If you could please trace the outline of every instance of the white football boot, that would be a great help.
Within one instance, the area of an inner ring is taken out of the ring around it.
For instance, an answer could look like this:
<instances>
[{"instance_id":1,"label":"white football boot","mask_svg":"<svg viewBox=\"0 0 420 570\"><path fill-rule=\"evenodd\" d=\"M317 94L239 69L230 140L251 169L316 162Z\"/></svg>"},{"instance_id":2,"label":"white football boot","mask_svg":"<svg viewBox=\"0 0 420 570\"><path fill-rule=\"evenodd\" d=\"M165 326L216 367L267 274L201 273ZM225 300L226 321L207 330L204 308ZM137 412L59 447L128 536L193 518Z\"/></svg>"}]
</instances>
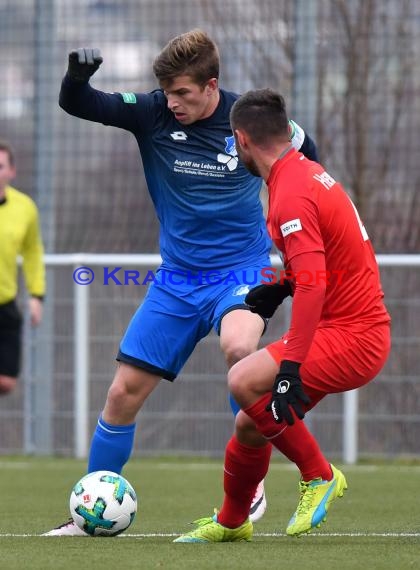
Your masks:
<instances>
[{"instance_id":1,"label":"white football boot","mask_svg":"<svg viewBox=\"0 0 420 570\"><path fill-rule=\"evenodd\" d=\"M261 519L266 511L267 503L265 495L264 484L264 479L258 485L256 492L252 501L249 513L249 518L253 523Z\"/></svg>"},{"instance_id":2,"label":"white football boot","mask_svg":"<svg viewBox=\"0 0 420 570\"><path fill-rule=\"evenodd\" d=\"M47 532L42 534L42 536L74 536L85 537L90 536L79 528L71 517L67 522Z\"/></svg>"}]
</instances>

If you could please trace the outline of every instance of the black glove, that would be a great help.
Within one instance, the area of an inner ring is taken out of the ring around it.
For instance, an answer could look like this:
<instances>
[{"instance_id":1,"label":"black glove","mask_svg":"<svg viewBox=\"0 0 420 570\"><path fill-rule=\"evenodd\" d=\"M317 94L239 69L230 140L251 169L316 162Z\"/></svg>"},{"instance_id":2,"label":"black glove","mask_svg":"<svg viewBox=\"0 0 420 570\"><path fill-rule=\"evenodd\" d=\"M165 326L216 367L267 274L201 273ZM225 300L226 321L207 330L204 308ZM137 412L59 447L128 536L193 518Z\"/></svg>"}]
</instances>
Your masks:
<instances>
[{"instance_id":1,"label":"black glove","mask_svg":"<svg viewBox=\"0 0 420 570\"><path fill-rule=\"evenodd\" d=\"M259 285L251 289L245 297L245 302L253 313L257 313L264 318L271 318L278 307L282 303L284 299L292 294L292 290L289 281L285 279L282 283L266 284Z\"/></svg>"},{"instance_id":2,"label":"black glove","mask_svg":"<svg viewBox=\"0 0 420 570\"><path fill-rule=\"evenodd\" d=\"M303 389L299 371L300 364L292 361L283 360L280 366L280 370L276 377L272 391L272 396L270 404L266 406L266 411L271 411L276 423L280 423L284 420L290 425L294 425L294 418L289 406L291 406L299 419L304 419L305 413L302 404L306 405L310 404L310 399L305 393Z\"/></svg>"},{"instance_id":3,"label":"black glove","mask_svg":"<svg viewBox=\"0 0 420 570\"><path fill-rule=\"evenodd\" d=\"M93 74L97 71L103 60L99 49L95 48L82 48L71 51L68 57L68 67L67 74L72 80L82 82L87 82Z\"/></svg>"}]
</instances>

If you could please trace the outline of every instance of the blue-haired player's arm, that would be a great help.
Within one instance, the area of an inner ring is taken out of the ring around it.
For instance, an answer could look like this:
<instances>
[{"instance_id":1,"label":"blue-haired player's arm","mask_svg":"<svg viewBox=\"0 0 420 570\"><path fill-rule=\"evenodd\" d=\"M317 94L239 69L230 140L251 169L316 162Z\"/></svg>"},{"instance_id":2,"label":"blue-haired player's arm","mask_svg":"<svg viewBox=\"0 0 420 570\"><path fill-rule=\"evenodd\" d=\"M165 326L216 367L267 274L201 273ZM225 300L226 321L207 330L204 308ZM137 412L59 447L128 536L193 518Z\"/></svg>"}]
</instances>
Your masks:
<instances>
[{"instance_id":1,"label":"blue-haired player's arm","mask_svg":"<svg viewBox=\"0 0 420 570\"><path fill-rule=\"evenodd\" d=\"M315 143L307 133L305 133L305 137L302 145L300 148L300 152L301 152L309 159L313 161L319 162L318 154L317 149Z\"/></svg>"},{"instance_id":2,"label":"blue-haired player's arm","mask_svg":"<svg viewBox=\"0 0 420 570\"><path fill-rule=\"evenodd\" d=\"M309 159L318 162L318 155L316 146L314 142L308 134L294 121L290 119L289 123L290 139L294 147L305 155Z\"/></svg>"},{"instance_id":3,"label":"blue-haired player's arm","mask_svg":"<svg viewBox=\"0 0 420 570\"><path fill-rule=\"evenodd\" d=\"M59 106L69 114L76 117L125 129L132 132L138 132L147 128L148 118L150 121L150 105L152 100L150 95L129 93L106 93L93 88L87 83L75 82L66 75L62 82L59 99Z\"/></svg>"},{"instance_id":4,"label":"blue-haired player's arm","mask_svg":"<svg viewBox=\"0 0 420 570\"><path fill-rule=\"evenodd\" d=\"M103 61L98 49L86 48L81 48L70 53L68 70L62 82L59 99L60 107L70 114L88 120L122 128L132 132L137 132L148 129L153 116L151 109L153 102L153 94L115 93L106 93L92 88L89 84L89 79L97 70Z\"/></svg>"}]
</instances>

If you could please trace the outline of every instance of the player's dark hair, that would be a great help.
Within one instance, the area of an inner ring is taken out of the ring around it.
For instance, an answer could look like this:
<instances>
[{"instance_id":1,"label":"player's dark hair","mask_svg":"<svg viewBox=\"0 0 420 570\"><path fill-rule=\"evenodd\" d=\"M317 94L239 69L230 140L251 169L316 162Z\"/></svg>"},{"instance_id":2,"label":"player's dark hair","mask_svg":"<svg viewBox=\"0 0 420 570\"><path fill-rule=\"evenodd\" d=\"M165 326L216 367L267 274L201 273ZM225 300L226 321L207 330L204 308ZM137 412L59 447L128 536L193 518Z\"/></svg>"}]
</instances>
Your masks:
<instances>
[{"instance_id":1,"label":"player's dark hair","mask_svg":"<svg viewBox=\"0 0 420 570\"><path fill-rule=\"evenodd\" d=\"M255 90L249 91L240 97L234 104L230 113L230 119L232 130L241 129L247 132L253 142L257 144L263 144L272 139L289 139L289 133L288 120L284 98L279 93L267 88L265 89Z\"/></svg>"},{"instance_id":2,"label":"player's dark hair","mask_svg":"<svg viewBox=\"0 0 420 570\"><path fill-rule=\"evenodd\" d=\"M4 140L0 140L0 151L6 152L8 156L10 165L13 167L15 166L15 155L14 151L12 147L8 142Z\"/></svg>"},{"instance_id":3,"label":"player's dark hair","mask_svg":"<svg viewBox=\"0 0 420 570\"><path fill-rule=\"evenodd\" d=\"M205 32L199 29L195 29L178 36L174 38L167 44L156 58L153 65L153 71L162 86L170 86L176 77L183 75L187 75L191 77L195 83L203 85L210 79L219 77L219 54L217 46Z\"/></svg>"}]
</instances>

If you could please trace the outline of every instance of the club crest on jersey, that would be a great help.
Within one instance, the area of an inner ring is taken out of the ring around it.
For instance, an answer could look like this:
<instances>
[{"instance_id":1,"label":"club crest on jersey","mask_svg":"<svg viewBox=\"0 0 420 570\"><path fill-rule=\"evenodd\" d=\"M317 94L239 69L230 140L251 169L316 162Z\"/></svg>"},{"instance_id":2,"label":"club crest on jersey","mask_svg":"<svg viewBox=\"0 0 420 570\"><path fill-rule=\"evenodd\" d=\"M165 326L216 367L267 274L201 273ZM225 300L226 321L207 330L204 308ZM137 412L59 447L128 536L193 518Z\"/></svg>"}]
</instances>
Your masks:
<instances>
[{"instance_id":1,"label":"club crest on jersey","mask_svg":"<svg viewBox=\"0 0 420 570\"><path fill-rule=\"evenodd\" d=\"M173 140L178 141L184 141L188 138L186 133L182 131L175 131L170 134L170 135Z\"/></svg>"},{"instance_id":2,"label":"club crest on jersey","mask_svg":"<svg viewBox=\"0 0 420 570\"><path fill-rule=\"evenodd\" d=\"M229 137L225 137L225 143L226 141L225 150L226 154L220 153L217 156L218 162L226 165L229 171L235 170L238 164L237 152L236 149L234 136L233 135Z\"/></svg>"},{"instance_id":3,"label":"club crest on jersey","mask_svg":"<svg viewBox=\"0 0 420 570\"><path fill-rule=\"evenodd\" d=\"M226 146L225 147L225 152L230 155L236 157L237 155L236 147L235 142L234 136L233 135L229 137L225 137Z\"/></svg>"}]
</instances>

